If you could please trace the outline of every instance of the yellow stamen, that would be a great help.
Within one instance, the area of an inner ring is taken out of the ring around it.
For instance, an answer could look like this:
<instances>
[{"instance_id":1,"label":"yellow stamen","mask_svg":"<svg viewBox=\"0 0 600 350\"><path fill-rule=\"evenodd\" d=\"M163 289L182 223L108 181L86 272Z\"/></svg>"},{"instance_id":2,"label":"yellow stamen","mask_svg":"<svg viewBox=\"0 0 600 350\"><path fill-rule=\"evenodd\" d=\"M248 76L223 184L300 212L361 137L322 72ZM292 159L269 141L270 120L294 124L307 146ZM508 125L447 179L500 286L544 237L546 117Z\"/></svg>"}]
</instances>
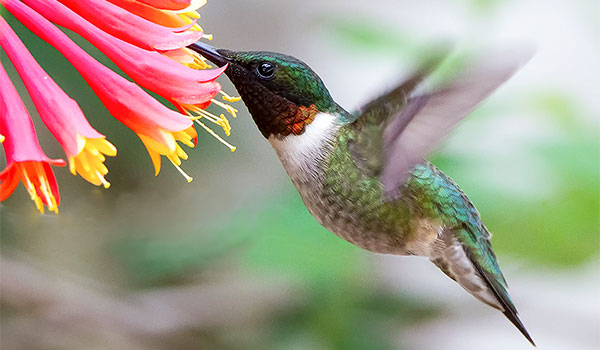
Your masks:
<instances>
[{"instance_id":1,"label":"yellow stamen","mask_svg":"<svg viewBox=\"0 0 600 350\"><path fill-rule=\"evenodd\" d=\"M3 143L5 139L5 136L0 134L0 143Z\"/></svg>"},{"instance_id":2,"label":"yellow stamen","mask_svg":"<svg viewBox=\"0 0 600 350\"><path fill-rule=\"evenodd\" d=\"M233 103L233 102L237 102L241 100L241 97L233 97L226 93L225 91L221 90L218 92L224 96L222 97L225 101Z\"/></svg>"},{"instance_id":3,"label":"yellow stamen","mask_svg":"<svg viewBox=\"0 0 600 350\"><path fill-rule=\"evenodd\" d=\"M213 67L207 62L205 57L194 51L187 48L181 48L182 52L187 56L187 60L184 62L179 62L193 69L205 69Z\"/></svg>"},{"instance_id":4,"label":"yellow stamen","mask_svg":"<svg viewBox=\"0 0 600 350\"><path fill-rule=\"evenodd\" d=\"M52 193L49 183L42 166L41 163L35 162L36 171L38 176L38 180L40 183L40 187L43 195L45 199L48 204L48 209L58 214L58 206L56 202L56 199Z\"/></svg>"},{"instance_id":5,"label":"yellow stamen","mask_svg":"<svg viewBox=\"0 0 600 350\"><path fill-rule=\"evenodd\" d=\"M197 136L196 132L193 126L191 126L184 130L172 132L161 129L159 130L162 135L159 141L143 134L138 134L138 135L146 147L149 153L155 169L155 175L159 175L161 164L161 155L166 156L169 160L187 180L189 183L193 179L180 168L181 163L181 159L185 160L189 157L177 142L178 141L190 147L194 147L195 145L193 141Z\"/></svg>"},{"instance_id":6,"label":"yellow stamen","mask_svg":"<svg viewBox=\"0 0 600 350\"><path fill-rule=\"evenodd\" d=\"M96 173L97 176L100 180L102 184L105 189L107 189L112 185L107 181L106 181L103 175L99 172Z\"/></svg>"},{"instance_id":7,"label":"yellow stamen","mask_svg":"<svg viewBox=\"0 0 600 350\"><path fill-rule=\"evenodd\" d=\"M212 102L219 106L223 108L229 112L235 119L237 116L237 112L238 110L227 104L222 102L215 99L211 99L211 103Z\"/></svg>"},{"instance_id":8,"label":"yellow stamen","mask_svg":"<svg viewBox=\"0 0 600 350\"><path fill-rule=\"evenodd\" d=\"M194 109L191 109L199 115L212 122L216 124L220 118L208 111L198 108Z\"/></svg>"},{"instance_id":9,"label":"yellow stamen","mask_svg":"<svg viewBox=\"0 0 600 350\"><path fill-rule=\"evenodd\" d=\"M204 118L213 123L220 126L223 129L227 136L229 136L231 131L231 127L226 117L222 113L219 117L213 114L194 105L181 105L185 109L189 119L193 121L198 120L196 119ZM194 112L198 114L194 115L189 112Z\"/></svg>"},{"instance_id":10,"label":"yellow stamen","mask_svg":"<svg viewBox=\"0 0 600 350\"><path fill-rule=\"evenodd\" d=\"M204 33L202 38L206 39L210 41L214 40L213 39L213 35L212 34L208 34Z\"/></svg>"},{"instance_id":11,"label":"yellow stamen","mask_svg":"<svg viewBox=\"0 0 600 350\"><path fill-rule=\"evenodd\" d=\"M58 214L58 207L57 202L52 190L42 163L40 162L24 162L19 164L19 172L20 170L22 180L29 194L31 199L35 204L37 209L44 215L44 201L45 201L49 211L54 212Z\"/></svg>"},{"instance_id":12,"label":"yellow stamen","mask_svg":"<svg viewBox=\"0 0 600 350\"><path fill-rule=\"evenodd\" d=\"M78 135L77 140L80 150L77 155L68 157L70 172L74 175L78 174L91 183L98 186L102 185L105 189L111 185L104 177L109 171L104 164L105 156L116 156L117 150L115 146L103 137L91 139Z\"/></svg>"},{"instance_id":13,"label":"yellow stamen","mask_svg":"<svg viewBox=\"0 0 600 350\"><path fill-rule=\"evenodd\" d=\"M193 178L186 173L179 165L174 162L169 157L169 159L173 165L187 181L189 183L191 183L193 180Z\"/></svg>"},{"instance_id":14,"label":"yellow stamen","mask_svg":"<svg viewBox=\"0 0 600 350\"><path fill-rule=\"evenodd\" d=\"M23 164L21 171L23 181L32 201L35 203L37 209L43 214L44 214L44 208L43 203L41 199L38 195L34 185L31 181L30 176L31 176L28 172L26 166L26 164Z\"/></svg>"},{"instance_id":15,"label":"yellow stamen","mask_svg":"<svg viewBox=\"0 0 600 350\"><path fill-rule=\"evenodd\" d=\"M195 120L196 123L198 124L205 130L219 141L226 146L233 152L236 150L236 147L232 145L227 142L213 131L213 130L208 127L199 120Z\"/></svg>"},{"instance_id":16,"label":"yellow stamen","mask_svg":"<svg viewBox=\"0 0 600 350\"><path fill-rule=\"evenodd\" d=\"M231 131L231 127L228 120L227 119L222 113L220 116L221 117L217 122L218 125L222 127L225 132L227 136L230 136Z\"/></svg>"}]
</instances>

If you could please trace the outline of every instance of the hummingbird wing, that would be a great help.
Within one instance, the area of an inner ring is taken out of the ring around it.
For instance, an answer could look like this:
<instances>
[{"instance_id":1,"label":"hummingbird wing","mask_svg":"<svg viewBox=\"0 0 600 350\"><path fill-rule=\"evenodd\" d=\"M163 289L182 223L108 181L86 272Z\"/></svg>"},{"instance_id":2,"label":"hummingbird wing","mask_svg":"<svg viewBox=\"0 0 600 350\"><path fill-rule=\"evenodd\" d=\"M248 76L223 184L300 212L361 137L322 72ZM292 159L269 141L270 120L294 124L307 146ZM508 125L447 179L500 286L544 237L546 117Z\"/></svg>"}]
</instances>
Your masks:
<instances>
[{"instance_id":1,"label":"hummingbird wing","mask_svg":"<svg viewBox=\"0 0 600 350\"><path fill-rule=\"evenodd\" d=\"M346 127L353 129L355 137L349 143L349 149L352 154L356 164L364 173L373 176L380 176L383 165L383 133L390 120L401 113L413 92L441 63L447 56L446 52L436 55L432 55L430 59L423 63L397 86L361 107L353 115L357 118Z\"/></svg>"},{"instance_id":2,"label":"hummingbird wing","mask_svg":"<svg viewBox=\"0 0 600 350\"><path fill-rule=\"evenodd\" d=\"M444 87L428 93L412 96L405 102L405 106L400 112L390 116L389 121L385 128L383 136L383 145L384 155L381 179L383 183L386 196L390 201L399 197L399 187L405 182L409 175L409 171L437 146L441 141L457 123L468 115L476 106L502 84L511 77L526 60L520 58L504 61L498 64L483 64L473 67L460 75Z\"/></svg>"},{"instance_id":3,"label":"hummingbird wing","mask_svg":"<svg viewBox=\"0 0 600 350\"><path fill-rule=\"evenodd\" d=\"M425 64L407 79L388 93L373 100L360 109L357 118L348 127L354 129L356 137L349 144L349 148L357 165L362 171L371 176L380 176L384 187L386 199L392 201L400 196L399 188L407 179L411 169L433 151L456 124L465 117L483 100L504 82L511 77L526 60L521 56L495 64L489 63L476 65L440 88L424 93L415 93L418 87L443 60L444 56L436 57Z\"/></svg>"}]
</instances>

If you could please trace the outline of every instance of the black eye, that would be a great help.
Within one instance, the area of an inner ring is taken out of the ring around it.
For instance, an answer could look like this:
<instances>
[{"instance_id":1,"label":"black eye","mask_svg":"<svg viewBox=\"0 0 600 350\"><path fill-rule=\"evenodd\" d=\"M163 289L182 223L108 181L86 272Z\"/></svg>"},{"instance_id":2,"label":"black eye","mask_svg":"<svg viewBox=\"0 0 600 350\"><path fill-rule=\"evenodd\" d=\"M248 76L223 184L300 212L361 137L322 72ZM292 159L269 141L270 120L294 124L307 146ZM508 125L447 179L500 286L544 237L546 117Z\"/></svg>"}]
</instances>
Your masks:
<instances>
[{"instance_id":1,"label":"black eye","mask_svg":"<svg viewBox=\"0 0 600 350\"><path fill-rule=\"evenodd\" d=\"M257 67L257 72L260 77L264 79L269 79L273 77L275 72L275 68L276 68L274 64L269 62L262 62L264 63L260 63Z\"/></svg>"}]
</instances>

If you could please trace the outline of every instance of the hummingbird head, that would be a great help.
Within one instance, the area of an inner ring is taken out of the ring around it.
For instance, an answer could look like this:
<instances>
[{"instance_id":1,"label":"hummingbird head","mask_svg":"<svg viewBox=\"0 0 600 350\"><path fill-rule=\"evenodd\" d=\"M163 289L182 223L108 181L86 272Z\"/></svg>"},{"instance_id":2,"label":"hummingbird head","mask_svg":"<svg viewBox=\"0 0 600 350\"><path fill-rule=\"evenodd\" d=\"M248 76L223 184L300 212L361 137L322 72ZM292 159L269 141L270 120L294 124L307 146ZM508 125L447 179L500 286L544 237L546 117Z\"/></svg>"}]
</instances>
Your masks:
<instances>
[{"instance_id":1,"label":"hummingbird head","mask_svg":"<svg viewBox=\"0 0 600 350\"><path fill-rule=\"evenodd\" d=\"M262 134L267 138L271 135L286 136L292 134L299 135L303 133L307 125L311 123L319 112L332 112L337 106L319 76L305 63L293 57L277 53L258 51L233 51L222 49L216 49L204 43L198 42L188 47L201 54L209 60L220 67L228 64L225 73L235 86Z\"/></svg>"}]
</instances>

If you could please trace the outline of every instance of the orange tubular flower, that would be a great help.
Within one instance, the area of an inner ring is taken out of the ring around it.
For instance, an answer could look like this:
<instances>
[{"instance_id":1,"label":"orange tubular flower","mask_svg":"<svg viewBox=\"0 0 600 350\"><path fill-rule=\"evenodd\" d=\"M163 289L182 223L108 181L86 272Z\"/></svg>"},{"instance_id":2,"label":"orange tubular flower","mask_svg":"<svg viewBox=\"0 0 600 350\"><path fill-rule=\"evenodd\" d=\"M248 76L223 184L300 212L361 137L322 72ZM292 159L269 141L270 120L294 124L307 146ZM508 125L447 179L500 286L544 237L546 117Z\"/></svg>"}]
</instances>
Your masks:
<instances>
[{"instance_id":1,"label":"orange tubular flower","mask_svg":"<svg viewBox=\"0 0 600 350\"><path fill-rule=\"evenodd\" d=\"M196 10L205 4L207 0L0 0L0 4L35 34L57 49L79 72L112 115L132 130L147 148L157 176L160 170L162 155L166 156L188 181L193 180L179 167L187 155L180 143L194 148L197 137L194 122L231 149L236 149L202 122L207 120L221 127L228 136L231 128L224 114L214 115L204 109L211 104L219 106L235 117L237 110L225 103L240 100L224 93L215 79L222 74L226 67L209 70L198 70L210 67L205 58L186 47L202 38L211 39L196 22L200 17ZM64 149L72 174L81 176L92 184L108 187L106 156L116 156L117 150L106 138L89 124L78 104L65 93L41 67L6 21L0 16L0 52L6 54L19 74L43 122ZM8 199L21 180L42 214L46 208L57 213L60 200L57 184L50 165L64 166L67 162L48 158L40 148L33 124L25 107L4 70L0 64L0 142L6 154L7 166L0 174L0 200ZM51 22L76 32L101 51L134 82L129 81L98 62L73 42ZM149 95L143 88L156 93L174 105L178 111L168 108ZM222 93L222 100L215 97Z\"/></svg>"},{"instance_id":2,"label":"orange tubular flower","mask_svg":"<svg viewBox=\"0 0 600 350\"><path fill-rule=\"evenodd\" d=\"M157 7L153 7L135 0L107 0L110 2L128 11L146 19L154 23L173 28L182 27L194 22L199 16L196 10L206 4L206 0L193 0L187 8L177 11L162 10ZM190 28L196 30L203 32L202 28L197 24ZM212 39L211 35L204 34L204 38Z\"/></svg>"},{"instance_id":3,"label":"orange tubular flower","mask_svg":"<svg viewBox=\"0 0 600 350\"><path fill-rule=\"evenodd\" d=\"M67 96L39 65L5 20L0 17L0 45L5 51L20 75L44 123L62 146L67 156L73 175L79 174L88 181L96 185L103 185L107 188L110 184L103 177L109 172L103 163L105 159L104 155L116 156L116 148L94 129L90 125L76 102Z\"/></svg>"},{"instance_id":4,"label":"orange tubular flower","mask_svg":"<svg viewBox=\"0 0 600 350\"><path fill-rule=\"evenodd\" d=\"M168 27L175 28L186 26L188 23L177 13L173 11L164 11L133 0L107 0L110 2L124 9L154 23Z\"/></svg>"},{"instance_id":5,"label":"orange tubular flower","mask_svg":"<svg viewBox=\"0 0 600 350\"><path fill-rule=\"evenodd\" d=\"M167 10L181 10L185 9L190 6L192 0L137 0L140 2L146 4L155 8Z\"/></svg>"},{"instance_id":6,"label":"orange tubular flower","mask_svg":"<svg viewBox=\"0 0 600 350\"><path fill-rule=\"evenodd\" d=\"M186 31L187 26L179 28L170 28L151 22L105 0L61 0L59 1L104 31L112 35L139 47L149 50L170 50L182 48L202 38L203 33L199 31ZM47 0L48 2L57 0Z\"/></svg>"},{"instance_id":7,"label":"orange tubular flower","mask_svg":"<svg viewBox=\"0 0 600 350\"><path fill-rule=\"evenodd\" d=\"M195 70L179 64L157 52L150 52L123 41L102 31L63 5L55 1L39 0L23 0L27 5L50 21L79 33L93 45L101 51L129 76L140 85L156 93L175 104L182 105L193 105L202 104L212 99L220 90L220 85L214 81L227 67L211 70ZM152 74L147 73L152 70Z\"/></svg>"},{"instance_id":8,"label":"orange tubular flower","mask_svg":"<svg viewBox=\"0 0 600 350\"><path fill-rule=\"evenodd\" d=\"M189 29L204 32L203 30L195 21L200 17L196 10L206 4L206 0L193 0L188 8L180 11L174 11L162 10L142 3L135 0L107 0L110 2L134 14L154 23L167 27L176 28L187 26L193 24ZM211 67L203 57L195 52L184 47L172 50L161 51L161 53L172 59L193 69L205 69ZM212 41L212 35L203 33L203 37Z\"/></svg>"},{"instance_id":9,"label":"orange tubular flower","mask_svg":"<svg viewBox=\"0 0 600 350\"><path fill-rule=\"evenodd\" d=\"M7 136L3 143L6 156L7 168L0 173L0 201L4 200L10 196L18 185L22 181L39 211L44 214L44 205L48 206L49 210L58 213L58 207L60 203L60 198L56 181L50 165L65 166L65 161L58 159L51 159L46 156L39 145L33 124L25 107L2 65L0 65L0 134Z\"/></svg>"},{"instance_id":10,"label":"orange tubular flower","mask_svg":"<svg viewBox=\"0 0 600 350\"><path fill-rule=\"evenodd\" d=\"M112 115L131 129L138 135L147 148L153 162L156 175L160 170L160 155L165 155L190 182L191 178L180 169L181 158L187 159L187 155L175 141L179 141L194 148L197 135L190 120L182 115L169 109L147 94L137 85L128 81L95 60L68 38L64 33L54 26L43 17L19 1L13 0L1 0L7 9L23 24L41 38L60 51L71 64L75 67L97 95Z\"/></svg>"}]
</instances>

